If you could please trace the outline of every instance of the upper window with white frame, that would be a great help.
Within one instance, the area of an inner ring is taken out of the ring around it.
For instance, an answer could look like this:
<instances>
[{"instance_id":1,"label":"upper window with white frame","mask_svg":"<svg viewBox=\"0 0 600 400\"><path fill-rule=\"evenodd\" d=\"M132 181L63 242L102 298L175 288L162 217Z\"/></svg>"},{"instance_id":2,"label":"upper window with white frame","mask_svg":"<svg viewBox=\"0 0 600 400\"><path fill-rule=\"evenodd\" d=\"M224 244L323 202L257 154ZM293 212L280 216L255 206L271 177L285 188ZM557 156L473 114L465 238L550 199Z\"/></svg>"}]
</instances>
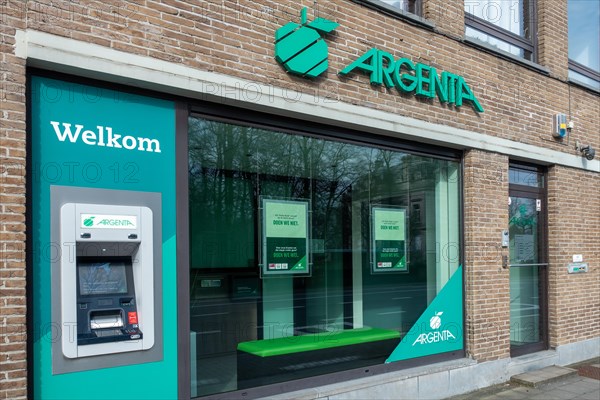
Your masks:
<instances>
[{"instance_id":1,"label":"upper window with white frame","mask_svg":"<svg viewBox=\"0 0 600 400\"><path fill-rule=\"evenodd\" d=\"M465 37L481 41L526 60L535 61L535 44L534 40L535 20L535 0L465 0L464 4L465 10Z\"/></svg>"},{"instance_id":2,"label":"upper window with white frame","mask_svg":"<svg viewBox=\"0 0 600 400\"><path fill-rule=\"evenodd\" d=\"M568 0L568 29L569 39L568 43L569 65L569 79L584 84L600 91L600 23L600 2L597 0Z\"/></svg>"},{"instance_id":3,"label":"upper window with white frame","mask_svg":"<svg viewBox=\"0 0 600 400\"><path fill-rule=\"evenodd\" d=\"M397 10L403 12L410 13L416 15L421 16L421 0L365 0L365 2L371 3L376 6L393 10Z\"/></svg>"}]
</instances>

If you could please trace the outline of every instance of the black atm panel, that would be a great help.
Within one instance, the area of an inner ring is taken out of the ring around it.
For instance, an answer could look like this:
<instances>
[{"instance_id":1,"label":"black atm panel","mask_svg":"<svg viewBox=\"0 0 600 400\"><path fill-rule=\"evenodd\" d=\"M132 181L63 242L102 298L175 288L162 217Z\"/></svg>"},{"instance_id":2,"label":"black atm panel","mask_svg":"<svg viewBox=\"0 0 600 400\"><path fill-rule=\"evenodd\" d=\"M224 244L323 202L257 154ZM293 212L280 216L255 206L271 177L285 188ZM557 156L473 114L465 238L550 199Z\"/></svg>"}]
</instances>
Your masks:
<instances>
[{"instance_id":1,"label":"black atm panel","mask_svg":"<svg viewBox=\"0 0 600 400\"><path fill-rule=\"evenodd\" d=\"M77 257L77 339L78 345L82 345L142 339L143 335L139 327L131 257Z\"/></svg>"}]
</instances>

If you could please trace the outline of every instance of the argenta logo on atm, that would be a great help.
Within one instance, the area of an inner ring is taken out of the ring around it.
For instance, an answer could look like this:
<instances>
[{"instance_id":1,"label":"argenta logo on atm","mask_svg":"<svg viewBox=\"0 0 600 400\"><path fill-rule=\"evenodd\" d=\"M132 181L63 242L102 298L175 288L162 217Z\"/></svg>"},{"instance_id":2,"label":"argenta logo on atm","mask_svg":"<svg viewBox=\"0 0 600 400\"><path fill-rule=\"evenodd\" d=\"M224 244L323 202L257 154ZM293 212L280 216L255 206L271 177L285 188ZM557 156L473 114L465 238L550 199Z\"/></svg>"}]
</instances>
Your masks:
<instances>
[{"instance_id":1,"label":"argenta logo on atm","mask_svg":"<svg viewBox=\"0 0 600 400\"><path fill-rule=\"evenodd\" d=\"M81 139L81 142L87 145L139 151L161 153L160 140L143 137L138 137L113 133L112 127L96 126L94 130L85 129L84 125L75 124L72 130L72 123L53 121L50 122L59 141L64 142L67 140L72 143L78 143Z\"/></svg>"},{"instance_id":2,"label":"argenta logo on atm","mask_svg":"<svg viewBox=\"0 0 600 400\"><path fill-rule=\"evenodd\" d=\"M326 34L335 30L340 24L323 18L316 18L311 23L307 22L307 8L301 10L300 24L294 22L290 22L278 29L275 33L275 58L288 72L299 75L309 77L316 77L323 73L328 67L328 46L321 36L321 34Z\"/></svg>"},{"instance_id":3,"label":"argenta logo on atm","mask_svg":"<svg viewBox=\"0 0 600 400\"><path fill-rule=\"evenodd\" d=\"M137 220L136 216L116 215L101 215L81 214L81 228L105 228L128 229L136 229L137 225Z\"/></svg>"}]
</instances>

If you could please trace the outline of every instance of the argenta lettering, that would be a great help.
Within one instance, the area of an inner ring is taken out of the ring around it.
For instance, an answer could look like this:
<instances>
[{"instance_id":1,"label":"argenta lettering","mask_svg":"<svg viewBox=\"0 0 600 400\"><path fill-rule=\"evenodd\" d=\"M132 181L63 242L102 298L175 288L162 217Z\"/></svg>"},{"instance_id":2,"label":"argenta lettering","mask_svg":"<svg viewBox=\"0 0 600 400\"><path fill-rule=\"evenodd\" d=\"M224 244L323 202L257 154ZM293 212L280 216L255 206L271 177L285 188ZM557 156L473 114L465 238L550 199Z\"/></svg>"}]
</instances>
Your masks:
<instances>
[{"instance_id":1,"label":"argenta lettering","mask_svg":"<svg viewBox=\"0 0 600 400\"><path fill-rule=\"evenodd\" d=\"M448 330L440 331L436 331L427 333L423 333L419 335L412 345L413 346L418 343L421 344L434 343L442 341L448 341L446 340L456 339L454 335Z\"/></svg>"},{"instance_id":2,"label":"argenta lettering","mask_svg":"<svg viewBox=\"0 0 600 400\"><path fill-rule=\"evenodd\" d=\"M134 224L128 220L105 219L104 219L96 223L96 225L113 226L134 226Z\"/></svg>"},{"instance_id":3,"label":"argenta lettering","mask_svg":"<svg viewBox=\"0 0 600 400\"><path fill-rule=\"evenodd\" d=\"M457 107L461 107L465 101L469 102L476 111L484 112L482 107L465 81L463 77L444 71L439 75L434 67L419 63L414 63L406 58L395 59L391 54L376 48L372 48L345 68L339 74L343 76L347 75L356 69L370 74L370 82L374 85L384 85L388 88L394 87L402 93L414 93L419 96L431 98L437 97L443 103L453 104Z\"/></svg>"},{"instance_id":4,"label":"argenta lettering","mask_svg":"<svg viewBox=\"0 0 600 400\"><path fill-rule=\"evenodd\" d=\"M160 153L161 152L159 140L142 137L137 137L113 133L112 127L96 126L94 130L88 130L82 125L74 124L74 131L72 128L72 124L63 122L51 121L50 122L59 141L64 142L67 140L72 143L76 143L80 140L87 145L106 147L121 149Z\"/></svg>"}]
</instances>

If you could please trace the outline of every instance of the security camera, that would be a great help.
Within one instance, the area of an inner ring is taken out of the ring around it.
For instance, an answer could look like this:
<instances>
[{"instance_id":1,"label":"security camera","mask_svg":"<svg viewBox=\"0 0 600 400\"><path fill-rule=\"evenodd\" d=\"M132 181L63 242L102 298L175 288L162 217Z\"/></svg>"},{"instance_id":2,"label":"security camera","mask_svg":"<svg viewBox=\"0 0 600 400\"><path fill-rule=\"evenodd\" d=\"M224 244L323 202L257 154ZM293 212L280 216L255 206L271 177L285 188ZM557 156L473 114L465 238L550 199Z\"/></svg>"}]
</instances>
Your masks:
<instances>
[{"instance_id":1,"label":"security camera","mask_svg":"<svg viewBox=\"0 0 600 400\"><path fill-rule=\"evenodd\" d=\"M590 161L594 159L595 155L595 149L593 149L591 145L587 145L589 146L583 147L580 150L585 158Z\"/></svg>"}]
</instances>

